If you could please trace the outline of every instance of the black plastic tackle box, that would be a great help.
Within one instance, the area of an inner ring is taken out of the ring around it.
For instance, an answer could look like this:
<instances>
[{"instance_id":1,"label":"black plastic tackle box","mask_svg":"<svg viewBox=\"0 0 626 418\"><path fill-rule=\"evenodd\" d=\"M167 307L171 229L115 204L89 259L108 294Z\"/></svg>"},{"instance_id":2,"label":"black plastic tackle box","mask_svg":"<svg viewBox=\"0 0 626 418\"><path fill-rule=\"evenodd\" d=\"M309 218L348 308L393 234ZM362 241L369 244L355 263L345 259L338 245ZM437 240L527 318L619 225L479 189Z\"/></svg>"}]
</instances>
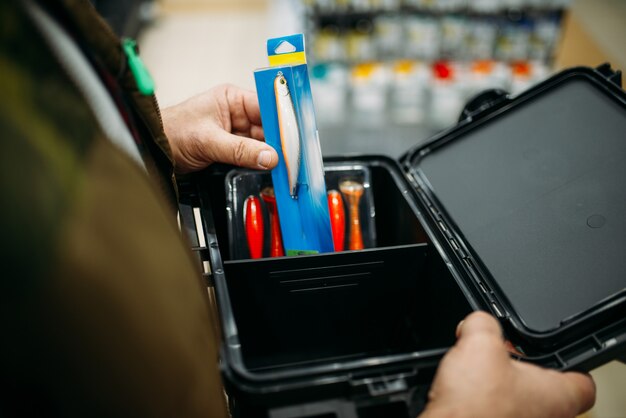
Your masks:
<instances>
[{"instance_id":1,"label":"black plastic tackle box","mask_svg":"<svg viewBox=\"0 0 626 418\"><path fill-rule=\"evenodd\" d=\"M270 175L218 165L181 181L180 214L217 300L222 338L221 368L233 416L282 418L301 417L415 417L423 407L437 364L453 342L456 324L473 310L486 310L499 318L507 337L524 355L519 359L561 370L589 370L626 355L626 94L621 88L621 75L606 64L595 69L582 67L565 70L514 98L497 89L480 94L465 107L458 124L409 151L398 161L382 156L347 156L324 159L328 170L366 169L372 200L375 246L359 251L250 260L238 256L232 244L234 223L241 222L233 213L231 196L233 172L248 175L259 185L270 181Z\"/></svg>"}]
</instances>

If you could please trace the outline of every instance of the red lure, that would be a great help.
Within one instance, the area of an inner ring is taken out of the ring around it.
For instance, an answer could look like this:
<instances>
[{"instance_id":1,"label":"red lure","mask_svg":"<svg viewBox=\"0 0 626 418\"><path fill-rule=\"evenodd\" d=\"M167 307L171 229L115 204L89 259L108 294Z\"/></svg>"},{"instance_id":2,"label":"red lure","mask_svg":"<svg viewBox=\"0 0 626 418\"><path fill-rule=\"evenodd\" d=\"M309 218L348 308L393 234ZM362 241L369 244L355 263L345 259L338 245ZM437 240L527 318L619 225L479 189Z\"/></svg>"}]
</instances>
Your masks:
<instances>
[{"instance_id":1,"label":"red lure","mask_svg":"<svg viewBox=\"0 0 626 418\"><path fill-rule=\"evenodd\" d=\"M277 257L284 256L284 252L281 235L280 226L276 203L276 198L272 187L266 187L261 192L261 197L265 203L270 214L270 224L271 234L270 255L272 257Z\"/></svg>"},{"instance_id":2,"label":"red lure","mask_svg":"<svg viewBox=\"0 0 626 418\"><path fill-rule=\"evenodd\" d=\"M264 228L263 223L263 214L259 198L255 196L250 196L245 200L244 207L244 218L246 237L251 259L262 258L263 252Z\"/></svg>"}]
</instances>

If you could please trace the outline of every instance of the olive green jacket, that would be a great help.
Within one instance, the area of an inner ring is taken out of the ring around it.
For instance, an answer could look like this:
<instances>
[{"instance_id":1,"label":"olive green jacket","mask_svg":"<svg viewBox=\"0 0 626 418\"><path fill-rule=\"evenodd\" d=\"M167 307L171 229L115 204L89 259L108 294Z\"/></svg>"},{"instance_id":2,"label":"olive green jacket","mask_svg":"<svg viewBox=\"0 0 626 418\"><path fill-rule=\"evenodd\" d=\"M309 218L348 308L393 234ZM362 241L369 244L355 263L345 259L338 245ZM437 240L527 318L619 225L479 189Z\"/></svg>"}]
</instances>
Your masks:
<instances>
[{"instance_id":1,"label":"olive green jacket","mask_svg":"<svg viewBox=\"0 0 626 418\"><path fill-rule=\"evenodd\" d=\"M62 18L63 23L95 61L115 75L145 146L148 175L105 137L80 92L64 72L18 0L0 1L0 190L2 198L0 213L1 260L0 299L0 384L0 416L221 417L226 415L218 369L217 338L205 286L176 224L174 180L170 152L154 97L139 94L118 40L86 0L58 0L42 2Z\"/></svg>"}]
</instances>

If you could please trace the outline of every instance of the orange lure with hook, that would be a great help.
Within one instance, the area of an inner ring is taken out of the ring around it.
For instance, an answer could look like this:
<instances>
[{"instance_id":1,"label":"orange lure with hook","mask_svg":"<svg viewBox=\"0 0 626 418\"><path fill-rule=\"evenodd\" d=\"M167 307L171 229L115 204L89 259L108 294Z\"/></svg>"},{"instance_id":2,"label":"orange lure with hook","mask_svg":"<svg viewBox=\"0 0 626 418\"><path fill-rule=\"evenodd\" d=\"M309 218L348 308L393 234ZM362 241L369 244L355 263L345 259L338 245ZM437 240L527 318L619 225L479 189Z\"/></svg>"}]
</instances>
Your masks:
<instances>
[{"instance_id":1,"label":"orange lure with hook","mask_svg":"<svg viewBox=\"0 0 626 418\"><path fill-rule=\"evenodd\" d=\"M355 181L349 180L344 180L339 185L339 189L346 197L348 201L349 211L350 230L349 239L349 250L359 250L364 248L359 215L359 206L360 200L364 192L364 188L363 185Z\"/></svg>"}]
</instances>

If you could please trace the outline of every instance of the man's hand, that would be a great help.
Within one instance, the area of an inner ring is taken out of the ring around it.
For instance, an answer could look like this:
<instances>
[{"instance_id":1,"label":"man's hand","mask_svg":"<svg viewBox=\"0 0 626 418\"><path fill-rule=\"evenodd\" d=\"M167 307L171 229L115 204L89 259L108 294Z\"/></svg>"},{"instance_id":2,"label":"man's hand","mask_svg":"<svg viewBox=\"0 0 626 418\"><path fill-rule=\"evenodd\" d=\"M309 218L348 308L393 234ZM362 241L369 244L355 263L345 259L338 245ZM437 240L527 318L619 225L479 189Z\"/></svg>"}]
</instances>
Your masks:
<instances>
[{"instance_id":1,"label":"man's hand","mask_svg":"<svg viewBox=\"0 0 626 418\"><path fill-rule=\"evenodd\" d=\"M591 408L595 401L595 386L592 379L587 375L572 372L562 373L511 359L503 343L501 330L497 321L486 313L478 312L470 315L459 326L457 330L458 341L454 347L446 354L439 367L429 395L429 402L421 418L449 417L491 417L506 418L573 417Z\"/></svg>"},{"instance_id":2,"label":"man's hand","mask_svg":"<svg viewBox=\"0 0 626 418\"><path fill-rule=\"evenodd\" d=\"M215 162L228 163L248 168L263 169L271 169L278 163L278 155L274 149L263 142L264 138L258 102L256 96L253 92L240 89L231 85L221 85L177 105L162 110L164 129L169 140L177 171L181 173L200 170Z\"/></svg>"}]
</instances>

